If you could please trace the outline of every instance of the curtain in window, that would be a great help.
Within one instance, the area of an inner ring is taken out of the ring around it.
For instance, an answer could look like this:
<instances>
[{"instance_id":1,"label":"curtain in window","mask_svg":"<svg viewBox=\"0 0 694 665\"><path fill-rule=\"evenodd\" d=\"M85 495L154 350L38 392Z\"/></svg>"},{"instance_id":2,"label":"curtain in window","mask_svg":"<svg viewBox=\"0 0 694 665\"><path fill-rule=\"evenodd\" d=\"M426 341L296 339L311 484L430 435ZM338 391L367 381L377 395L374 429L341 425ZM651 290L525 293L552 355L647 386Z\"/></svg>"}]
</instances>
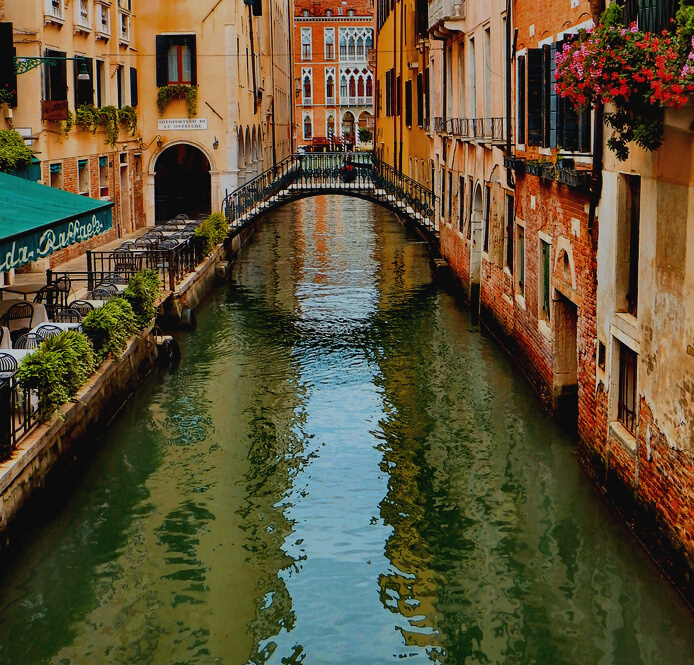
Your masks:
<instances>
[{"instance_id":1,"label":"curtain in window","mask_svg":"<svg viewBox=\"0 0 694 665\"><path fill-rule=\"evenodd\" d=\"M168 82L179 82L178 59L178 46L174 45L171 45L168 50Z\"/></svg>"}]
</instances>

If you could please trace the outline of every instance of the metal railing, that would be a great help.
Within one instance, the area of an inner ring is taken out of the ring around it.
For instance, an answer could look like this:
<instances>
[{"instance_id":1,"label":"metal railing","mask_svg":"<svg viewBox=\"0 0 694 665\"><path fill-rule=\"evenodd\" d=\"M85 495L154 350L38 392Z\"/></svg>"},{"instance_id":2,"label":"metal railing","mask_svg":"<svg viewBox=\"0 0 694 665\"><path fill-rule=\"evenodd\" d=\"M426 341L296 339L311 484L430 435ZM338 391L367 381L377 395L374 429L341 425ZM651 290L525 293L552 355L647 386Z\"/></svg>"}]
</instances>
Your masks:
<instances>
[{"instance_id":1,"label":"metal railing","mask_svg":"<svg viewBox=\"0 0 694 665\"><path fill-rule=\"evenodd\" d=\"M415 222L430 230L435 229L435 196L432 191L377 159L369 152L349 153L349 163L345 153L319 153L291 156L228 195L224 201L222 210L232 228L240 228L277 203L310 194L350 192L403 211L412 217Z\"/></svg>"},{"instance_id":2,"label":"metal railing","mask_svg":"<svg viewBox=\"0 0 694 665\"><path fill-rule=\"evenodd\" d=\"M20 386L17 376L13 375L0 379L0 462L7 460L16 448L19 441L37 424L38 406L39 397L36 391L29 391Z\"/></svg>"},{"instance_id":3,"label":"metal railing","mask_svg":"<svg viewBox=\"0 0 694 665\"><path fill-rule=\"evenodd\" d=\"M505 118L501 117L483 118L456 118L436 117L434 120L434 132L442 134L446 134L457 138L482 141L483 142L503 142L506 137L506 123Z\"/></svg>"},{"instance_id":4,"label":"metal railing","mask_svg":"<svg viewBox=\"0 0 694 665\"><path fill-rule=\"evenodd\" d=\"M100 284L115 281L127 281L142 270L157 270L165 288L175 292L176 283L195 268L203 260L203 243L201 238L193 236L169 249L138 249L127 251L96 252L87 250L87 271L49 271L49 283L57 281L61 277L69 278L73 286L79 285L91 290Z\"/></svg>"}]
</instances>

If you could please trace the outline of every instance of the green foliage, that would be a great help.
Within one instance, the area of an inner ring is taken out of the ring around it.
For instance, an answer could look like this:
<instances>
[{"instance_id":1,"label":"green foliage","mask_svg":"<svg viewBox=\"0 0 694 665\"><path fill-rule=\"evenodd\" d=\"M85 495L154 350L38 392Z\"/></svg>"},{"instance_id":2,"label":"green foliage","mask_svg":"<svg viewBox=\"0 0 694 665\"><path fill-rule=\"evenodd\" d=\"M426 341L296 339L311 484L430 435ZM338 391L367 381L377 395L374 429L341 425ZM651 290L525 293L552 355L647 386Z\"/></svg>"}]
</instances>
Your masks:
<instances>
[{"instance_id":1,"label":"green foliage","mask_svg":"<svg viewBox=\"0 0 694 665\"><path fill-rule=\"evenodd\" d=\"M168 105L172 99L179 98L185 98L188 117L193 117L197 115L197 109L198 91L197 86L189 85L180 85L169 85L163 86L158 89L157 101L157 105L160 115L163 115Z\"/></svg>"},{"instance_id":2,"label":"green foliage","mask_svg":"<svg viewBox=\"0 0 694 665\"><path fill-rule=\"evenodd\" d=\"M101 122L100 110L92 105L82 104L76 109L76 122L81 125L85 131L89 131L94 134L97 130Z\"/></svg>"},{"instance_id":3,"label":"green foliage","mask_svg":"<svg viewBox=\"0 0 694 665\"><path fill-rule=\"evenodd\" d=\"M115 106L109 105L99 109L101 119L101 123L105 125L106 133L105 144L114 148L119 137L119 129L118 110Z\"/></svg>"},{"instance_id":4,"label":"green foliage","mask_svg":"<svg viewBox=\"0 0 694 665\"><path fill-rule=\"evenodd\" d=\"M370 131L366 128L360 128L359 131L359 137L362 142L367 142L371 141L372 137L372 135Z\"/></svg>"},{"instance_id":5,"label":"green foliage","mask_svg":"<svg viewBox=\"0 0 694 665\"><path fill-rule=\"evenodd\" d=\"M67 120L61 120L57 121L58 133L60 137L67 137L75 124L75 116L69 109L67 115Z\"/></svg>"},{"instance_id":6,"label":"green foliage","mask_svg":"<svg viewBox=\"0 0 694 665\"><path fill-rule=\"evenodd\" d=\"M127 287L123 294L123 298L130 304L134 313L135 323L138 329L142 329L150 323L156 314L156 310L154 303L161 293L161 281L159 275L156 270L146 270L140 272L131 278Z\"/></svg>"},{"instance_id":7,"label":"green foliage","mask_svg":"<svg viewBox=\"0 0 694 665\"><path fill-rule=\"evenodd\" d=\"M14 98L14 93L8 88L7 83L5 88L0 89L0 104L7 103L11 103Z\"/></svg>"},{"instance_id":8,"label":"green foliage","mask_svg":"<svg viewBox=\"0 0 694 665\"><path fill-rule=\"evenodd\" d=\"M15 130L0 130L0 172L8 172L27 165L31 163L33 155L32 151L26 146L22 137Z\"/></svg>"},{"instance_id":9,"label":"green foliage","mask_svg":"<svg viewBox=\"0 0 694 665\"><path fill-rule=\"evenodd\" d=\"M130 335L136 331L135 315L129 302L122 298L114 297L109 300L101 307L90 312L85 318L82 323L84 333L91 342L97 359L99 363L110 353L117 357L123 350Z\"/></svg>"},{"instance_id":10,"label":"green foliage","mask_svg":"<svg viewBox=\"0 0 694 665\"><path fill-rule=\"evenodd\" d=\"M225 217L222 213L217 212L212 214L208 218L198 225L195 231L195 236L203 238L203 250L205 255L210 254L218 244L222 242L228 234L228 223Z\"/></svg>"},{"instance_id":11,"label":"green foliage","mask_svg":"<svg viewBox=\"0 0 694 665\"><path fill-rule=\"evenodd\" d=\"M135 108L131 106L125 106L118 110L118 120L121 125L125 127L127 131L129 131L131 136L134 136L137 130L137 112Z\"/></svg>"},{"instance_id":12,"label":"green foliage","mask_svg":"<svg viewBox=\"0 0 694 665\"><path fill-rule=\"evenodd\" d=\"M25 390L37 389L39 394L39 419L43 421L51 417L60 406L68 401L88 379L94 368L94 353L86 336L79 332L72 330L63 332L44 341L37 350L24 358L18 369L18 376L20 383Z\"/></svg>"}]
</instances>

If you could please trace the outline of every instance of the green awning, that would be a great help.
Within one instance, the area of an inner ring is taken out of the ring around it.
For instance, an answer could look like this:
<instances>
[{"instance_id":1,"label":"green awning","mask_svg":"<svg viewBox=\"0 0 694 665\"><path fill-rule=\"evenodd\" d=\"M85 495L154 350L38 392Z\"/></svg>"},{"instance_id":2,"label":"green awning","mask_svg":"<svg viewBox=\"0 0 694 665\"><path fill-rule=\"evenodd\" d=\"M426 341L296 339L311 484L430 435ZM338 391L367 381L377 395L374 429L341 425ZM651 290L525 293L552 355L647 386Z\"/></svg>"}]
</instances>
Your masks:
<instances>
[{"instance_id":1,"label":"green awning","mask_svg":"<svg viewBox=\"0 0 694 665\"><path fill-rule=\"evenodd\" d=\"M56 251L99 235L112 228L112 202L106 202L74 194L0 172L0 273L43 258Z\"/></svg>"}]
</instances>

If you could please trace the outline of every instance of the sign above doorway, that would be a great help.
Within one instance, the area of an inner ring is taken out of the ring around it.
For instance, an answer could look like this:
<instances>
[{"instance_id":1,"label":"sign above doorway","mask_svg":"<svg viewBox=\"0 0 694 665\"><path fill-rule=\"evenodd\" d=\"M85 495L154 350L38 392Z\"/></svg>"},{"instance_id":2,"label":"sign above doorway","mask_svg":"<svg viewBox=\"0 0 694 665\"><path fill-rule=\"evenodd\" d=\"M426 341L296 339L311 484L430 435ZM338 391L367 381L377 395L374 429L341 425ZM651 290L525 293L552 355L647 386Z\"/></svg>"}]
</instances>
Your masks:
<instances>
[{"instance_id":1,"label":"sign above doorway","mask_svg":"<svg viewBox=\"0 0 694 665\"><path fill-rule=\"evenodd\" d=\"M207 118L173 118L171 119L158 119L158 131L189 130L207 130L208 122Z\"/></svg>"}]
</instances>

